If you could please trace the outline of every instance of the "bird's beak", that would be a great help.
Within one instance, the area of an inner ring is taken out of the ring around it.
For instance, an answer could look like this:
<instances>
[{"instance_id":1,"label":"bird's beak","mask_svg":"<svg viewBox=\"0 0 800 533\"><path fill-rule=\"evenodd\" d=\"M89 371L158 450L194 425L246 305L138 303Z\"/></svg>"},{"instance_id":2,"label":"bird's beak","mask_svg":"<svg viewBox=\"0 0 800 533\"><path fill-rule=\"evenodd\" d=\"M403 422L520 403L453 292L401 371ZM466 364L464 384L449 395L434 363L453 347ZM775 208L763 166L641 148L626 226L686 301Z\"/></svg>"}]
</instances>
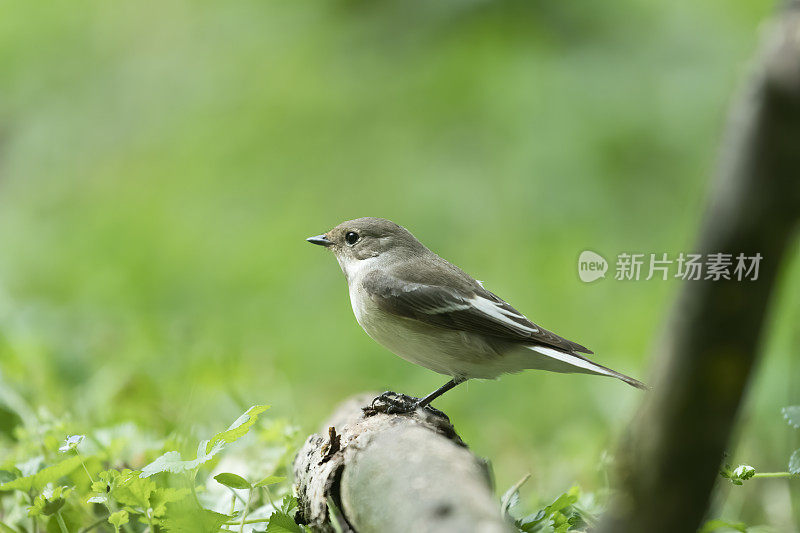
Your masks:
<instances>
[{"instance_id":1,"label":"bird's beak","mask_svg":"<svg viewBox=\"0 0 800 533\"><path fill-rule=\"evenodd\" d=\"M326 247L330 246L334 244L332 241L328 240L325 234L315 236L305 239L310 243Z\"/></svg>"}]
</instances>

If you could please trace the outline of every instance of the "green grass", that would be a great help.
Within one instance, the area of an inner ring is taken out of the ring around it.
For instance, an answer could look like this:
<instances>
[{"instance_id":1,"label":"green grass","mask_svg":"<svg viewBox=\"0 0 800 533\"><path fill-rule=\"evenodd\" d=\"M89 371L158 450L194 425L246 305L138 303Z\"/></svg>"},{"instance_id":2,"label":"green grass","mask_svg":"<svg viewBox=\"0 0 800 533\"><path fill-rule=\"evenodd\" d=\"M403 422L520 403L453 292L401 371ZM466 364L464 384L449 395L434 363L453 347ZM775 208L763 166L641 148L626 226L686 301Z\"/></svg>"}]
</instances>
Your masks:
<instances>
[{"instance_id":1,"label":"green grass","mask_svg":"<svg viewBox=\"0 0 800 533\"><path fill-rule=\"evenodd\" d=\"M678 286L677 282L579 282L575 265L579 252L590 248L612 259L618 252L689 252L712 172L728 105L755 47L758 26L770 3L684 2L661 4L634 0L588 5L522 1L458 3L398 2L141 2L123 5L84 0L50 5L12 1L0 24L0 379L35 409L43 407L91 426L131 420L159 435L216 426L253 404L271 403L274 412L313 432L338 401L360 391L392 389L421 396L445 379L394 357L367 337L352 318L344 280L334 259L303 240L351 217L383 216L406 226L433 250L471 273L534 320L595 350L598 362L645 379ZM594 489L602 484L601 454L614 448L642 394L611 379L529 373L461 386L438 401L476 452L492 459L499 487L507 487L529 470L533 475L522 497L544 503L576 482ZM796 258L777 301L761 371L746 408L739 445L746 460L765 470L781 470L791 444L778 412L798 391L791 388L800 281ZM736 519L783 524L760 500L742 501Z\"/></svg>"}]
</instances>

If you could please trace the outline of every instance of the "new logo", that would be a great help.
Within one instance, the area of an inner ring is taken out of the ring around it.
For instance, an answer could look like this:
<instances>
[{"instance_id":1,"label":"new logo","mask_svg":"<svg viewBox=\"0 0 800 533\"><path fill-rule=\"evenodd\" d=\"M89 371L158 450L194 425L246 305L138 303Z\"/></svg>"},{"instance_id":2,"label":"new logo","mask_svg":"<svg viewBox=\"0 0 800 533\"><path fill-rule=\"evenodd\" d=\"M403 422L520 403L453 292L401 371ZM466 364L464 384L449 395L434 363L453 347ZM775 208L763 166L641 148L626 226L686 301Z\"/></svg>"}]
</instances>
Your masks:
<instances>
[{"instance_id":1,"label":"new logo","mask_svg":"<svg viewBox=\"0 0 800 533\"><path fill-rule=\"evenodd\" d=\"M604 277L608 269L608 264L604 257L592 251L586 250L581 253L578 260L578 273L581 281L588 283Z\"/></svg>"}]
</instances>

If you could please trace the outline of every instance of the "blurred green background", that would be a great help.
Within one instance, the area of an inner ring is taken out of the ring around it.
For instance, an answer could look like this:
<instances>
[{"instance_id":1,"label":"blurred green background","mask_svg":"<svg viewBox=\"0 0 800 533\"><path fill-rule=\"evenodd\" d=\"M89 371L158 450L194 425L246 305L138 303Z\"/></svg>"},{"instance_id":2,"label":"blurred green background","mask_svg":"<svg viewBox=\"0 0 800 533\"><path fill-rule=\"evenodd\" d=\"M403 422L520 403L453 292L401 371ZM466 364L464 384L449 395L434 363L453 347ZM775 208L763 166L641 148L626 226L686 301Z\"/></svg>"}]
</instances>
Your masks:
<instances>
[{"instance_id":1,"label":"blurred green background","mask_svg":"<svg viewBox=\"0 0 800 533\"><path fill-rule=\"evenodd\" d=\"M676 253L691 249L731 100L756 47L759 26L773 2L653 2L640 0L582 3L547 1L207 1L115 2L5 2L0 25L0 387L12 388L31 405L96 423L131 419L162 432L230 418L252 403L272 403L275 413L293 418L306 432L315 430L335 403L356 392L391 389L421 396L444 382L443 377L395 357L364 335L352 316L344 279L333 257L303 241L347 219L363 216L387 217L405 226L436 252L463 268L540 324L594 349L598 361L644 380L679 284L673 281L582 283L577 277L576 257L587 248L614 259L619 252ZM588 489L603 487L604 450L612 451L643 395L614 380L528 372L492 382L471 382L437 401L476 452L492 459L500 490L531 471L524 497L543 501L577 481ZM798 369L789 356L800 344L800 271L796 248L774 310L763 364L746 406L735 458L765 470L782 470L795 442L780 418L780 406L798 402ZM788 482L764 480L720 493L718 515L790 528Z\"/></svg>"}]
</instances>

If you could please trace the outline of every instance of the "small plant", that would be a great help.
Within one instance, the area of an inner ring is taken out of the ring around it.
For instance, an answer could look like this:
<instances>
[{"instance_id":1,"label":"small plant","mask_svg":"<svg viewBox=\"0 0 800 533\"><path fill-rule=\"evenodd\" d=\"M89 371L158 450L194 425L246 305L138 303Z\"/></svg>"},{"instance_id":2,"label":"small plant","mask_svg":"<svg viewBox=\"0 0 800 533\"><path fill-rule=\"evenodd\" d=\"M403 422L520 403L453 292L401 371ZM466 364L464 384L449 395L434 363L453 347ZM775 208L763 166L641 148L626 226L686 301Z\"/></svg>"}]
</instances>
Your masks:
<instances>
[{"instance_id":1,"label":"small plant","mask_svg":"<svg viewBox=\"0 0 800 533\"><path fill-rule=\"evenodd\" d=\"M559 496L551 503L535 512L521 518L515 518L510 512L520 503L519 489L529 479L527 475L505 492L501 500L501 510L504 516L522 533L553 533L584 532L597 524L598 517L603 508L595 494L583 493L579 486L574 486Z\"/></svg>"},{"instance_id":2,"label":"small plant","mask_svg":"<svg viewBox=\"0 0 800 533\"><path fill-rule=\"evenodd\" d=\"M271 453L272 461L261 460L247 469L257 473L263 465L272 464L272 473L253 483L237 473L223 471L210 476L225 465L224 450L249 433L267 407L257 405L250 408L226 429L199 443L195 457L186 460L178 450L180 438L157 442L130 424L113 428L104 428L60 440L65 423L53 420L29 420L24 428L18 428L16 444L10 448L2 448L0 467L0 531L7 533L27 531L58 531L62 533L93 530L131 533L158 532L215 533L219 531L252 531L261 525L270 533L303 533L306 529L294 523L293 514L296 502L288 492L285 477L280 475L294 448L293 440L287 437L288 424L273 423L272 428L261 431L254 450ZM152 460L137 470L127 466L137 462L149 456ZM124 450L136 450L135 458ZM230 456L244 464L240 457Z\"/></svg>"},{"instance_id":3,"label":"small plant","mask_svg":"<svg viewBox=\"0 0 800 533\"><path fill-rule=\"evenodd\" d=\"M727 463L720 469L720 475L728 480L734 485L741 485L750 479L767 478L787 478L800 477L800 449L793 451L789 459L786 471L774 472L757 472L753 466L743 464L733 467ZM753 530L744 523L740 522L732 522L720 519L713 519L706 522L698 533L709 533L719 530L733 530L745 533ZM795 429L800 429L800 406L789 406L782 409L783 418Z\"/></svg>"},{"instance_id":4,"label":"small plant","mask_svg":"<svg viewBox=\"0 0 800 533\"><path fill-rule=\"evenodd\" d=\"M796 449L791 455L788 462L786 471L772 472L757 472L755 468L749 465L743 464L733 468L729 464L725 464L720 471L720 475L725 478L730 480L734 485L742 485L744 481L751 479L764 478L787 478L800 477L800 449ZM800 405L783 407L782 412L783 416L789 425L796 429L800 429Z\"/></svg>"}]
</instances>

